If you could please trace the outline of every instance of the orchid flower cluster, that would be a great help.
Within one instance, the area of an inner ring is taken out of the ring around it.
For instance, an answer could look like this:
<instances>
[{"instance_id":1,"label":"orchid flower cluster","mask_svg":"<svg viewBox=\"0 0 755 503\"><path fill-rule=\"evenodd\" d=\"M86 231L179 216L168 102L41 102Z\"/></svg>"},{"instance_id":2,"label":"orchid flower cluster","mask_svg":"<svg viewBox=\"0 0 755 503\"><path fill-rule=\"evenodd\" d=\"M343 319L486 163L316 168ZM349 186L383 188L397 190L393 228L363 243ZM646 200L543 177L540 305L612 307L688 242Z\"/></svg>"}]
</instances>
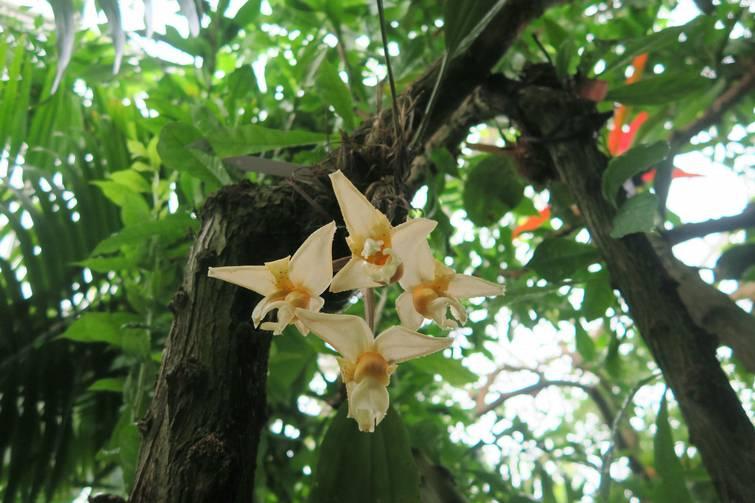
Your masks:
<instances>
[{"instance_id":1,"label":"orchid flower cluster","mask_svg":"<svg viewBox=\"0 0 755 503\"><path fill-rule=\"evenodd\" d=\"M392 374L399 363L439 351L451 345L452 337L433 337L416 332L426 318L446 329L453 329L466 322L466 313L459 299L503 294L503 286L471 276L458 274L433 257L427 238L438 222L424 218L410 219L394 228L385 215L375 208L340 170L329 175L348 233L346 239L352 257L333 277L332 244L336 229L335 222L331 222L312 233L293 255L261 265L210 268L208 275L253 291L263 296L252 312L253 325L280 335L291 323L305 336L311 331L335 349L341 356L338 361L348 400L348 417L355 419L361 431L372 432L385 416L389 405L388 385ZM382 287L397 282L405 290L397 299L396 308L401 324L387 329L375 337L366 321L358 316L319 313L325 302L321 295L329 285L331 293ZM262 321L275 310L276 321Z\"/></svg>"}]
</instances>

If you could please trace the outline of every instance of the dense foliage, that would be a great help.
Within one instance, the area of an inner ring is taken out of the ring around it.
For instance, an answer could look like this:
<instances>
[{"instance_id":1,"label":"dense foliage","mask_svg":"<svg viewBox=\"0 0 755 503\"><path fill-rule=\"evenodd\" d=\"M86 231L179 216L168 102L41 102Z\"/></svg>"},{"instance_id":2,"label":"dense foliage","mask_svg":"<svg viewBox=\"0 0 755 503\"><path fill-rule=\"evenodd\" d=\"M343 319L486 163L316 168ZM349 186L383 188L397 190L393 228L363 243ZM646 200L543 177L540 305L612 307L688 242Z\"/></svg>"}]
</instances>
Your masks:
<instances>
[{"instance_id":1,"label":"dense foliage","mask_svg":"<svg viewBox=\"0 0 755 503\"><path fill-rule=\"evenodd\" d=\"M244 180L266 187L287 180L293 165L308 167L322 160L377 110L392 107L376 3L359 0L273 0L238 2L201 2L201 27L195 37L177 5L160 6L151 40L139 26L128 32L122 56L110 39L122 36L112 20L114 1L100 3L112 22L93 16L95 6L73 1L72 19L87 23L73 38L53 22L52 9L20 9L3 15L0 29L0 399L0 491L5 501L68 501L92 491L128 495L135 474L142 418L150 401L172 317L171 308L204 201L221 187ZM259 449L254 501L324 501L333 490L348 494L365 484L394 501L414 501L421 474L423 501L625 501L631 497L661 501L712 501L717 496L679 411L587 231L575 202L561 182L541 179L518 150L522 132L503 116L473 126L462 147L438 148L429 154L434 167L411 202L410 214L439 221L430 241L437 257L456 270L506 284L506 295L468 302L469 323L451 333L457 340L447 351L403 364L391 383L391 411L375 435L366 439L337 409L345 401L334 353L315 337L302 338L291 327L272 341L268 380L268 422ZM688 131L737 82L753 72L752 11L747 2L603 1L581 0L554 7L527 28L495 69L512 78L520 76L528 63L551 63L562 81L580 82L580 92L611 120L597 132L604 153L613 157L597 190L618 207L612 237L681 227L691 218L683 212L697 203L712 213L730 194L710 192L710 201L684 202L683 192L723 179L750 189L739 201L739 213L751 198L755 94L745 92L699 131ZM388 50L397 89L404 90L440 58L453 58L501 1L385 1ZM753 229L728 233L679 245L680 258L702 269L702 278L729 294L736 291L741 309L752 312ZM752 376L742 358L722 346L717 354L743 406L752 419ZM399 323L394 307L401 288L394 284L377 297L377 325L384 328ZM74 43L69 65L61 69L60 49ZM350 302L344 312L362 315L362 303ZM440 336L444 331L431 324L423 332ZM118 13L130 26L136 13ZM346 464L352 472L333 473Z\"/></svg>"}]
</instances>

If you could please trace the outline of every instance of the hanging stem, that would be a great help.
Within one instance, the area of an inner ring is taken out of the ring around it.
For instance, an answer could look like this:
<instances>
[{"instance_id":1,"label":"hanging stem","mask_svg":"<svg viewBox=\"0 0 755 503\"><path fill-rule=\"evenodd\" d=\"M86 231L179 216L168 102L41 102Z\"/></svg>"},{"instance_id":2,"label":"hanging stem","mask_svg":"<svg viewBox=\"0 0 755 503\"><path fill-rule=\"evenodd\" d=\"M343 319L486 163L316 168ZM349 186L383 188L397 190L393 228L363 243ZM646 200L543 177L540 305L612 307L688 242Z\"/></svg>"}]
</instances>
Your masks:
<instances>
[{"instance_id":1,"label":"hanging stem","mask_svg":"<svg viewBox=\"0 0 755 503\"><path fill-rule=\"evenodd\" d=\"M375 325L375 310L376 306L374 290L371 288L362 289L364 303L365 315L365 319L370 329L374 332L376 328Z\"/></svg>"},{"instance_id":2,"label":"hanging stem","mask_svg":"<svg viewBox=\"0 0 755 503\"><path fill-rule=\"evenodd\" d=\"M399 131L397 95L387 44L387 35L384 11L382 0L377 0L377 2L379 17L384 54L391 93L392 100L394 133L397 139L399 138Z\"/></svg>"}]
</instances>

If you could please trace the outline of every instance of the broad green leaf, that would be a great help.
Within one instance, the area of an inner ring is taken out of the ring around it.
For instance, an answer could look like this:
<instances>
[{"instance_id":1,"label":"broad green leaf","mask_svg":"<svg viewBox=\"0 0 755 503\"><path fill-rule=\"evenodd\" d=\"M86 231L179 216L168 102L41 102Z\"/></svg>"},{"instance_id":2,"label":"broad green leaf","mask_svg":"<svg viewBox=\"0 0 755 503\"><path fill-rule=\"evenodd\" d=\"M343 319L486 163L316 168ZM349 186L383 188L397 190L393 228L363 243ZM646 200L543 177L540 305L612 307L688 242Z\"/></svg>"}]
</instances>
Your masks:
<instances>
[{"instance_id":1,"label":"broad green leaf","mask_svg":"<svg viewBox=\"0 0 755 503\"><path fill-rule=\"evenodd\" d=\"M143 222L137 225L125 227L99 243L92 254L96 255L114 252L124 245L131 245L140 246L146 239L158 237L166 244L188 235L191 230L195 230L198 224L195 220L185 213L178 213L166 216L160 220Z\"/></svg>"},{"instance_id":2,"label":"broad green leaf","mask_svg":"<svg viewBox=\"0 0 755 503\"><path fill-rule=\"evenodd\" d=\"M682 503L693 501L686 486L684 470L674 450L674 440L668 416L666 392L663 393L656 420L656 432L654 438L654 464L660 478L660 484L656 489L658 496L657 501L670 501Z\"/></svg>"},{"instance_id":3,"label":"broad green leaf","mask_svg":"<svg viewBox=\"0 0 755 503\"><path fill-rule=\"evenodd\" d=\"M453 155L444 147L432 149L429 155L430 159L436 167L439 174L446 174L459 179L459 170L457 162Z\"/></svg>"},{"instance_id":4,"label":"broad green leaf","mask_svg":"<svg viewBox=\"0 0 755 503\"><path fill-rule=\"evenodd\" d=\"M128 408L124 408L108 443L108 450L115 455L118 464L123 472L123 477L127 488L132 486L137 464L139 448L141 437L138 429L133 421L131 412Z\"/></svg>"},{"instance_id":5,"label":"broad green leaf","mask_svg":"<svg viewBox=\"0 0 755 503\"><path fill-rule=\"evenodd\" d=\"M336 68L325 59L321 63L318 75L316 85L317 92L325 104L333 106L337 114L343 119L345 128L350 131L356 127L357 121L354 111L354 104L352 100L350 89L341 79Z\"/></svg>"},{"instance_id":6,"label":"broad green leaf","mask_svg":"<svg viewBox=\"0 0 755 503\"><path fill-rule=\"evenodd\" d=\"M461 361L451 358L444 357L441 353L434 353L434 354L413 360L406 364L420 371L433 375L439 375L444 381L453 386L459 387L476 382L479 378L476 374L462 365Z\"/></svg>"},{"instance_id":7,"label":"broad green leaf","mask_svg":"<svg viewBox=\"0 0 755 503\"><path fill-rule=\"evenodd\" d=\"M135 314L122 312L109 313L105 312L86 312L69 326L59 337L85 343L94 343L103 342L122 349L130 354L141 357L149 358L150 346L149 334L142 328L128 328L129 324L137 323L142 319Z\"/></svg>"},{"instance_id":8,"label":"broad green leaf","mask_svg":"<svg viewBox=\"0 0 755 503\"><path fill-rule=\"evenodd\" d=\"M152 189L147 181L137 172L130 169L112 172L109 176L116 182L126 187L136 193L150 193Z\"/></svg>"},{"instance_id":9,"label":"broad green leaf","mask_svg":"<svg viewBox=\"0 0 755 503\"><path fill-rule=\"evenodd\" d=\"M609 274L604 269L591 275L590 279L586 282L584 296L581 307L580 313L586 320L590 321L602 317L608 308L614 302L613 290L611 286Z\"/></svg>"},{"instance_id":10,"label":"broad green leaf","mask_svg":"<svg viewBox=\"0 0 755 503\"><path fill-rule=\"evenodd\" d=\"M662 75L643 79L636 83L622 85L609 90L605 98L606 101L613 101L628 105L640 106L645 105L662 105L674 102L696 93L700 92L713 85L715 81L701 76L698 71L683 70L676 72L667 72Z\"/></svg>"},{"instance_id":11,"label":"broad green leaf","mask_svg":"<svg viewBox=\"0 0 755 503\"><path fill-rule=\"evenodd\" d=\"M227 157L258 153L282 148L318 144L325 141L325 135L306 131L294 130L288 131L268 128L254 124L249 124L208 135L208 139L216 155L223 157Z\"/></svg>"},{"instance_id":12,"label":"broad green leaf","mask_svg":"<svg viewBox=\"0 0 755 503\"><path fill-rule=\"evenodd\" d=\"M99 379L89 386L88 391L98 391L115 392L120 393L123 391L125 380L124 378L103 378Z\"/></svg>"},{"instance_id":13,"label":"broad green leaf","mask_svg":"<svg viewBox=\"0 0 755 503\"><path fill-rule=\"evenodd\" d=\"M227 173L223 176L219 176L217 172L213 172L207 164L200 161L190 146L203 139L202 134L193 126L181 123L168 123L161 129L157 150L163 163L170 168L179 172L185 172L210 184L209 190L216 188L227 180Z\"/></svg>"},{"instance_id":14,"label":"broad green leaf","mask_svg":"<svg viewBox=\"0 0 755 503\"><path fill-rule=\"evenodd\" d=\"M514 160L509 157L489 156L483 158L474 165L468 175L464 187L463 199L464 207L469 217L478 226L489 226L495 224L507 212L518 205L523 197L524 186L516 169Z\"/></svg>"},{"instance_id":15,"label":"broad green leaf","mask_svg":"<svg viewBox=\"0 0 755 503\"><path fill-rule=\"evenodd\" d=\"M106 273L112 271L118 271L136 266L135 265L134 261L122 256L116 256L112 257L91 257L75 263L76 264L90 269L93 271L101 273Z\"/></svg>"},{"instance_id":16,"label":"broad green leaf","mask_svg":"<svg viewBox=\"0 0 755 503\"><path fill-rule=\"evenodd\" d=\"M303 392L316 368L317 354L311 345L292 327L288 327L282 336L273 338L269 360L268 396L271 403L287 403L300 392Z\"/></svg>"},{"instance_id":17,"label":"broad green leaf","mask_svg":"<svg viewBox=\"0 0 755 503\"><path fill-rule=\"evenodd\" d=\"M613 221L613 227L611 231L610 236L617 239L633 233L644 232L650 232L655 226L655 221L658 208L658 202L657 197L652 193L648 192L644 192L634 196L626 201L620 208Z\"/></svg>"},{"instance_id":18,"label":"broad green leaf","mask_svg":"<svg viewBox=\"0 0 755 503\"><path fill-rule=\"evenodd\" d=\"M582 326L578 319L575 322L575 337L576 349L585 360L586 361L592 361L596 355L595 344L590 336Z\"/></svg>"},{"instance_id":19,"label":"broad green leaf","mask_svg":"<svg viewBox=\"0 0 755 503\"><path fill-rule=\"evenodd\" d=\"M50 94L55 94L70 61L73 50L75 26L74 27L73 6L73 0L49 0L53 10L55 20L56 30L57 57L55 78L51 89Z\"/></svg>"},{"instance_id":20,"label":"broad green leaf","mask_svg":"<svg viewBox=\"0 0 755 503\"><path fill-rule=\"evenodd\" d=\"M665 159L668 154L669 149L668 144L664 141L660 141L655 143L647 145L639 145L629 150L621 156L612 158L609 162L607 168L602 176L602 189L604 197L611 203L615 203L615 199L619 189L627 179L645 171L650 168L655 164Z\"/></svg>"},{"instance_id":21,"label":"broad green leaf","mask_svg":"<svg viewBox=\"0 0 755 503\"><path fill-rule=\"evenodd\" d=\"M635 56L678 43L679 37L683 32L688 32L701 21L698 18L685 25L667 28L643 37L623 42L624 50L620 55L608 59L606 66L603 73L609 72L615 68L628 64Z\"/></svg>"},{"instance_id":22,"label":"broad green leaf","mask_svg":"<svg viewBox=\"0 0 755 503\"><path fill-rule=\"evenodd\" d=\"M587 268L587 266L599 260L598 252L595 247L565 238L548 238L537 247L531 260L527 263L526 267L534 270L542 277L553 282L558 282L571 276L576 272Z\"/></svg>"},{"instance_id":23,"label":"broad green leaf","mask_svg":"<svg viewBox=\"0 0 755 503\"><path fill-rule=\"evenodd\" d=\"M347 403L343 402L333 419L320 446L317 464L309 502L314 503L413 503L420 501L419 489L420 479L412 454L407 431L398 413L391 406L386 416L373 433L359 432L355 419L347 418Z\"/></svg>"}]
</instances>

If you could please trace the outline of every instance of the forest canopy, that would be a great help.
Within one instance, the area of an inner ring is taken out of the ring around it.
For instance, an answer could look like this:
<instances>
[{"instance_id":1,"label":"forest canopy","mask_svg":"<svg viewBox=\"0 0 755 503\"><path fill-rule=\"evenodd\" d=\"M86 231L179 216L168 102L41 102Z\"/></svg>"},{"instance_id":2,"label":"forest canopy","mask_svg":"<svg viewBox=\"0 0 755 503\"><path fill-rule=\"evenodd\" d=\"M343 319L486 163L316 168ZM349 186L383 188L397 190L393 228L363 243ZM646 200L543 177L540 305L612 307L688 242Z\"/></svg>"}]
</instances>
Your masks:
<instances>
[{"instance_id":1,"label":"forest canopy","mask_svg":"<svg viewBox=\"0 0 755 503\"><path fill-rule=\"evenodd\" d=\"M216 502L625 502L742 502L755 493L755 440L753 394L755 363L755 45L752 38L754 5L734 0L177 0L0 0L0 497L3 503L49 501Z\"/></svg>"}]
</instances>

